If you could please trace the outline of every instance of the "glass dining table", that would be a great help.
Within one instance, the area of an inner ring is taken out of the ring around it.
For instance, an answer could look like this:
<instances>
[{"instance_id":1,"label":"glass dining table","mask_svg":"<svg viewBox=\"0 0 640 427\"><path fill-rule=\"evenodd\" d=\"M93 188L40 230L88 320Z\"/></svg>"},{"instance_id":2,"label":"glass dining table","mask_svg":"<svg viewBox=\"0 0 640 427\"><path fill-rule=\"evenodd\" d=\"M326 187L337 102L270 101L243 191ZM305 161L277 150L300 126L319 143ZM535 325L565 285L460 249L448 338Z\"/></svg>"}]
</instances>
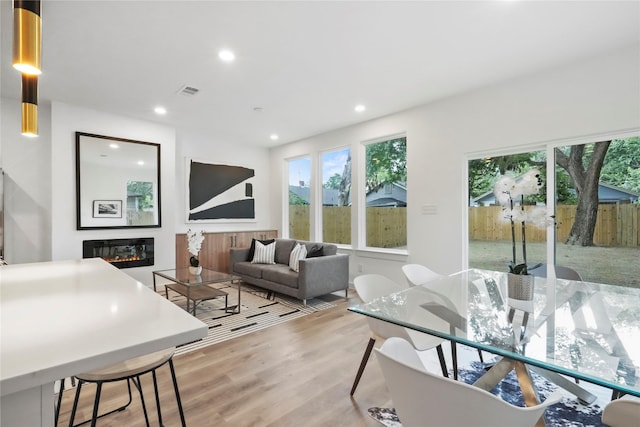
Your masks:
<instances>
[{"instance_id":1,"label":"glass dining table","mask_svg":"<svg viewBox=\"0 0 640 427\"><path fill-rule=\"evenodd\" d=\"M453 351L458 343L498 355L498 360L474 385L490 391L508 372L515 370L528 406L536 405L539 401L531 375L531 370L573 393L584 403L592 403L597 398L579 385L575 379L582 380L612 389L614 397L623 394L640 395L640 289L627 287L558 279L551 274L547 278L535 277L533 299L525 301L508 297L507 274L488 270L471 269L429 282L428 286L416 286L379 298L368 303L350 307L350 311L450 340Z\"/></svg>"}]
</instances>

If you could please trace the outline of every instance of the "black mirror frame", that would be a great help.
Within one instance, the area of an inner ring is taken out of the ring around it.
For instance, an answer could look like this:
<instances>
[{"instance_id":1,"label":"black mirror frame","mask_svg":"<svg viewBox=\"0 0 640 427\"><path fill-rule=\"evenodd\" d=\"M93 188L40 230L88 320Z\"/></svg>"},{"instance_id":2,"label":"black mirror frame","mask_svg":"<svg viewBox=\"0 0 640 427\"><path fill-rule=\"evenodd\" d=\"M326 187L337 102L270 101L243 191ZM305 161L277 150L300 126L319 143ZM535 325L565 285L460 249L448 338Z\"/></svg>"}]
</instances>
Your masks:
<instances>
[{"instance_id":1,"label":"black mirror frame","mask_svg":"<svg viewBox=\"0 0 640 427\"><path fill-rule=\"evenodd\" d=\"M75 132L76 142L75 147L76 153L76 230L120 229L160 228L162 226L161 207L161 148L160 144L115 137L106 136L81 132ZM87 137L98 138L128 143L142 144L156 147L157 193L157 224L147 225L128 225L106 226L82 226L81 221L81 178L80 162L81 164L80 142L82 136Z\"/></svg>"}]
</instances>

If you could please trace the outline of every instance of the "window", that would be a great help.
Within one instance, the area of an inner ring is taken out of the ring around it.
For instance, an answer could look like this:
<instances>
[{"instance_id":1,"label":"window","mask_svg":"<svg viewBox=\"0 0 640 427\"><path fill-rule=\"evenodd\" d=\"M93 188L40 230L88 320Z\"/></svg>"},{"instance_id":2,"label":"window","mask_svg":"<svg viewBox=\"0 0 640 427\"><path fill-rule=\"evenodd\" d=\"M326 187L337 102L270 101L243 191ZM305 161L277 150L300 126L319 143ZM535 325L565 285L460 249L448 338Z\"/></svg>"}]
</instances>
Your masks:
<instances>
[{"instance_id":1,"label":"window","mask_svg":"<svg viewBox=\"0 0 640 427\"><path fill-rule=\"evenodd\" d=\"M407 172L406 163L406 137L403 136L365 144L365 222L365 243L367 247L405 249L407 244L406 209L407 204L406 189Z\"/></svg>"},{"instance_id":2,"label":"window","mask_svg":"<svg viewBox=\"0 0 640 427\"><path fill-rule=\"evenodd\" d=\"M340 244L351 244L351 156L349 148L322 154L321 158L322 182L322 231L323 241Z\"/></svg>"},{"instance_id":3,"label":"window","mask_svg":"<svg viewBox=\"0 0 640 427\"><path fill-rule=\"evenodd\" d=\"M310 240L310 198L311 162L310 157L302 157L293 160L289 160L289 223L289 238L303 240Z\"/></svg>"},{"instance_id":4,"label":"window","mask_svg":"<svg viewBox=\"0 0 640 427\"><path fill-rule=\"evenodd\" d=\"M546 200L556 201L548 210L555 212L548 245L539 231L526 229L528 268L538 263L553 264L574 269L584 281L632 286L640 286L640 247L639 243L640 193L640 136L621 139L604 139L594 142L554 147L547 150L501 156L472 159L468 164L469 198L469 266L506 272L512 257L510 229L495 219L500 208L493 203L493 184L500 173L510 170L515 176L531 167L541 169L545 184L538 196L525 202L541 204ZM548 178L544 165L548 156L554 170L553 179ZM522 259L520 243L516 247L518 259ZM516 241L521 242L521 236L517 233Z\"/></svg>"}]
</instances>

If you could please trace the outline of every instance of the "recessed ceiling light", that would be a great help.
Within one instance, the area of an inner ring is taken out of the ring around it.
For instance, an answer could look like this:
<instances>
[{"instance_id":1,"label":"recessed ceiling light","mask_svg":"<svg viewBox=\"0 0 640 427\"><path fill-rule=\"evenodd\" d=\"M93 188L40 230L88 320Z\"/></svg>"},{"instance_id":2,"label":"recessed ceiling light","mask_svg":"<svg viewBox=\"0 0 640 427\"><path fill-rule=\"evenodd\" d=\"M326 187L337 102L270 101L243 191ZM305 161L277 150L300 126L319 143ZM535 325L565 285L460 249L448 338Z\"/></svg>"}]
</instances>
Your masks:
<instances>
[{"instance_id":1,"label":"recessed ceiling light","mask_svg":"<svg viewBox=\"0 0 640 427\"><path fill-rule=\"evenodd\" d=\"M367 109L366 108L364 105L360 104L358 105L356 105L354 109L357 112L363 112Z\"/></svg>"},{"instance_id":2,"label":"recessed ceiling light","mask_svg":"<svg viewBox=\"0 0 640 427\"><path fill-rule=\"evenodd\" d=\"M276 134L271 134L270 137L271 140L275 140L274 141L279 139L279 136Z\"/></svg>"},{"instance_id":3,"label":"recessed ceiling light","mask_svg":"<svg viewBox=\"0 0 640 427\"><path fill-rule=\"evenodd\" d=\"M226 62L230 62L234 60L235 59L235 55L232 51L228 50L221 50L218 55L220 59Z\"/></svg>"},{"instance_id":4,"label":"recessed ceiling light","mask_svg":"<svg viewBox=\"0 0 640 427\"><path fill-rule=\"evenodd\" d=\"M119 147L119 145L115 143L111 143L110 145L109 143L109 147L113 149L118 149Z\"/></svg>"},{"instance_id":5,"label":"recessed ceiling light","mask_svg":"<svg viewBox=\"0 0 640 427\"><path fill-rule=\"evenodd\" d=\"M140 160L136 163L139 165L142 166L146 163L144 161Z\"/></svg>"},{"instance_id":6,"label":"recessed ceiling light","mask_svg":"<svg viewBox=\"0 0 640 427\"><path fill-rule=\"evenodd\" d=\"M159 107L155 107L154 112L159 115L165 115L167 112L166 108L165 108L161 106L157 106Z\"/></svg>"}]
</instances>

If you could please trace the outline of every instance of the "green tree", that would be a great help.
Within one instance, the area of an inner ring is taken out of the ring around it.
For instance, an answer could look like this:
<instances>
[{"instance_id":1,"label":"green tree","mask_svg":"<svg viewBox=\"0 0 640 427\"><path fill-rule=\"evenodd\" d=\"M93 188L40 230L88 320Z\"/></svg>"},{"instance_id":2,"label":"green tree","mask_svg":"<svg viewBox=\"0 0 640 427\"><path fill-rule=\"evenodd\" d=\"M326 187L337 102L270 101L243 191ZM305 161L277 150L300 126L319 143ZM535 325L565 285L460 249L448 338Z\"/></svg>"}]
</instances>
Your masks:
<instances>
[{"instance_id":1,"label":"green tree","mask_svg":"<svg viewBox=\"0 0 640 427\"><path fill-rule=\"evenodd\" d=\"M640 194L640 137L633 137L625 139L612 141L606 155L600 176L600 180L609 184L635 192Z\"/></svg>"},{"instance_id":2,"label":"green tree","mask_svg":"<svg viewBox=\"0 0 640 427\"><path fill-rule=\"evenodd\" d=\"M539 168L544 176L545 174L546 157L543 152L531 152L469 160L468 175L469 194L471 198L478 197L488 192L492 191L498 176L511 173L516 176L521 174L534 167ZM544 192L534 198L544 201Z\"/></svg>"},{"instance_id":3,"label":"green tree","mask_svg":"<svg viewBox=\"0 0 640 427\"><path fill-rule=\"evenodd\" d=\"M597 217L599 199L598 194L600 174L611 141L603 141L588 145L582 144L570 146L566 154L567 149L555 148L556 163L566 170L574 183L578 199L575 218L566 243L573 245L586 246L593 246L593 239Z\"/></svg>"},{"instance_id":4,"label":"green tree","mask_svg":"<svg viewBox=\"0 0 640 427\"><path fill-rule=\"evenodd\" d=\"M406 159L406 138L402 137L383 142L366 145L366 175L365 180L366 194L376 191L388 183L401 182L406 182L407 178Z\"/></svg>"},{"instance_id":5,"label":"green tree","mask_svg":"<svg viewBox=\"0 0 640 427\"><path fill-rule=\"evenodd\" d=\"M144 210L149 209L154 207L153 198L153 182L135 181L127 181L127 197L136 197L138 201L138 205L139 210Z\"/></svg>"},{"instance_id":6,"label":"green tree","mask_svg":"<svg viewBox=\"0 0 640 427\"><path fill-rule=\"evenodd\" d=\"M289 205L308 205L308 202L306 201L301 197L296 194L292 191L290 189L289 194Z\"/></svg>"},{"instance_id":7,"label":"green tree","mask_svg":"<svg viewBox=\"0 0 640 427\"><path fill-rule=\"evenodd\" d=\"M336 173L330 177L329 178L323 185L323 188L328 189L338 189L340 188L340 184L342 180L342 175Z\"/></svg>"}]
</instances>

